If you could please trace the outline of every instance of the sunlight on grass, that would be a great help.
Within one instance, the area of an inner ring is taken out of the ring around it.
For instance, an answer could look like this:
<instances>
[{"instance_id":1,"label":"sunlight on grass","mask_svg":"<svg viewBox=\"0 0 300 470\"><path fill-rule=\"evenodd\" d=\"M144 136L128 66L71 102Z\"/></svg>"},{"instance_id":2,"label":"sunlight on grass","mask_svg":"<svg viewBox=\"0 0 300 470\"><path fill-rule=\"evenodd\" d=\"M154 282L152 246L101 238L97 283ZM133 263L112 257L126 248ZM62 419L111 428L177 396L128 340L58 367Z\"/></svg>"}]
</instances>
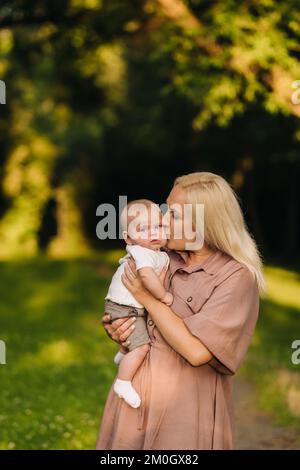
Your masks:
<instances>
[{"instance_id":1,"label":"sunlight on grass","mask_svg":"<svg viewBox=\"0 0 300 470\"><path fill-rule=\"evenodd\" d=\"M0 449L94 449L101 415L108 391L118 370L112 359L119 346L114 342L109 340L101 324L105 294L118 259L125 254L124 249L104 252L90 258L71 260L41 258L0 263L0 298L1 339L6 342L6 365L0 366L0 398L1 402L0 419ZM269 296L262 301L259 319L250 350L241 372L256 382L260 391L260 401L263 407L273 412L283 424L299 425L300 384L299 379L300 366L291 364L291 344L300 334L299 295L300 275L276 267L266 266L266 274L270 288Z\"/></svg>"},{"instance_id":2,"label":"sunlight on grass","mask_svg":"<svg viewBox=\"0 0 300 470\"><path fill-rule=\"evenodd\" d=\"M7 349L7 364L0 367L0 399L1 403L0 418L0 449L94 449L101 415L108 390L113 380L117 369L113 361L113 357L118 348L117 344L109 340L100 322L103 311L104 296L109 285L110 277L97 274L97 268L109 266L101 271L111 273L110 262L106 260L106 256L98 256L98 258L74 260L56 260L43 258L0 263L0 297L1 338L5 341Z\"/></svg>"},{"instance_id":3,"label":"sunlight on grass","mask_svg":"<svg viewBox=\"0 0 300 470\"><path fill-rule=\"evenodd\" d=\"M296 308L300 310L300 278L299 273L290 271L275 267L267 266L264 271L265 271L267 281L268 289L268 298L275 302L279 304Z\"/></svg>"},{"instance_id":4,"label":"sunlight on grass","mask_svg":"<svg viewBox=\"0 0 300 470\"><path fill-rule=\"evenodd\" d=\"M42 364L46 366L50 364L67 364L78 363L80 359L79 351L76 351L74 345L67 341L63 339L62 340L54 341L49 343L42 347L39 351L34 354L28 354L24 355L21 361L21 365L28 366L40 365Z\"/></svg>"}]
</instances>

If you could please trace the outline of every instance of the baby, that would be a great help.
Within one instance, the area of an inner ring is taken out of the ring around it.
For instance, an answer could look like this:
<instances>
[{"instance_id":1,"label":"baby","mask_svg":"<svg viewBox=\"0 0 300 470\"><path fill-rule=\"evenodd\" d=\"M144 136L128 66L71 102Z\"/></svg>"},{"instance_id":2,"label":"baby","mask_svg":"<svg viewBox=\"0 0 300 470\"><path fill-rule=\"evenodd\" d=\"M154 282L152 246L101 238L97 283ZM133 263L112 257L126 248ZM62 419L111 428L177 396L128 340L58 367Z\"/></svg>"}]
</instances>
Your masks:
<instances>
[{"instance_id":1,"label":"baby","mask_svg":"<svg viewBox=\"0 0 300 470\"><path fill-rule=\"evenodd\" d=\"M122 346L113 361L120 366L114 385L114 391L130 405L134 408L139 407L141 402L140 397L132 385L131 381L149 350L151 341L147 329L145 308L134 297L125 286L122 281L122 275L126 264L131 255L144 285L156 298L170 306L173 301L173 295L164 288L163 283L164 277L169 264L169 258L166 252L159 250L166 245L166 235L162 223L162 214L158 206L152 201L145 199L139 199L128 203L121 213L120 221L122 229L122 234L125 241L127 254L119 260L119 266L113 277L107 294L105 298L105 313L111 315L111 322L119 318L136 316L135 328L128 338L130 342L128 350Z\"/></svg>"}]
</instances>

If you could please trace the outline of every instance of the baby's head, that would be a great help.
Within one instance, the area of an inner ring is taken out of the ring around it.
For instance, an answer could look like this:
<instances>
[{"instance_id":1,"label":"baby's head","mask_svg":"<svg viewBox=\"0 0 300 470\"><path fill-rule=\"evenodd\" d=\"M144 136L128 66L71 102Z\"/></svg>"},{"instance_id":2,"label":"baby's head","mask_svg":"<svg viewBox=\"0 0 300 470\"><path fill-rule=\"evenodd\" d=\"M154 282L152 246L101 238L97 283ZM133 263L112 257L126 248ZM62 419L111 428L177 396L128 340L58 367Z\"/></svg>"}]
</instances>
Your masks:
<instances>
[{"instance_id":1,"label":"baby's head","mask_svg":"<svg viewBox=\"0 0 300 470\"><path fill-rule=\"evenodd\" d=\"M158 250L166 245L166 234L162 223L163 217L158 205L152 201L147 199L138 199L129 202L122 211L120 219L123 237L127 244L131 245L135 244L149 249Z\"/></svg>"}]
</instances>

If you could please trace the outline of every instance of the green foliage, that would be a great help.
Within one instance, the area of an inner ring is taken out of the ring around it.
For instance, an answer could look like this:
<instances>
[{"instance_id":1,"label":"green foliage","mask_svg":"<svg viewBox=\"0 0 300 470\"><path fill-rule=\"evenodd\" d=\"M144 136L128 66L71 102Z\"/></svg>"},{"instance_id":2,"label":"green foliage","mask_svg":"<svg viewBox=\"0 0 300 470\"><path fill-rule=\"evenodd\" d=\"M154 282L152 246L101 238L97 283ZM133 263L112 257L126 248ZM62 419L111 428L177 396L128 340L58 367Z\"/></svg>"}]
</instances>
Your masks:
<instances>
[{"instance_id":1,"label":"green foliage","mask_svg":"<svg viewBox=\"0 0 300 470\"><path fill-rule=\"evenodd\" d=\"M264 221L269 208L258 209L256 201L264 190L272 201L276 196L274 189L265 187L265 176L274 160L280 169L289 164L287 172L296 175L299 170L300 107L291 103L292 82L300 78L299 53L299 13L296 0L278 2L271 0L246 2L182 0L83 0L43 1L3 0L0 7L0 78L7 82L7 105L0 107L0 218L0 256L33 255L40 251L39 232L48 230L43 225L47 204L53 200L56 204L57 234L48 234L48 253L85 254L91 246L99 246L95 237L95 208L101 201L115 203L118 194L126 194L130 197L148 196L163 201L174 177L181 173L202 169L222 173L243 194L251 228L266 250L273 251L269 228ZM281 181L281 171L275 171L275 180L288 206L289 221L284 225L299 228L298 192L293 189L288 193L289 181ZM290 254L298 249L292 235L283 229L278 235L276 249ZM242 168L250 153L253 172ZM243 145L235 146L237 133L244 136ZM221 137L219 148L215 143ZM249 184L254 188L250 195Z\"/></svg>"}]
</instances>

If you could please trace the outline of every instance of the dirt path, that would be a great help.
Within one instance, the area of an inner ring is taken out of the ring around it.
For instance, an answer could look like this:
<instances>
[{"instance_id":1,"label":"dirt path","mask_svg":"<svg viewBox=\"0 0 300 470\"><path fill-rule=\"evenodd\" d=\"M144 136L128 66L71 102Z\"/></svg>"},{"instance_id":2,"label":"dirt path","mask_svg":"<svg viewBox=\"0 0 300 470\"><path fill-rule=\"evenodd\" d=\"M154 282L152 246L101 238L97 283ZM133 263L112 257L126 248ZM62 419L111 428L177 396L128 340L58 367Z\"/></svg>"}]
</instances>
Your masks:
<instances>
[{"instance_id":1,"label":"dirt path","mask_svg":"<svg viewBox=\"0 0 300 470\"><path fill-rule=\"evenodd\" d=\"M269 414L259 408L257 404L258 400L258 396L256 388L245 380L237 376L235 380L234 398L235 408L236 436L236 442L235 449L287 449L289 450L300 449L300 433L296 434L293 430L276 425Z\"/></svg>"}]
</instances>

